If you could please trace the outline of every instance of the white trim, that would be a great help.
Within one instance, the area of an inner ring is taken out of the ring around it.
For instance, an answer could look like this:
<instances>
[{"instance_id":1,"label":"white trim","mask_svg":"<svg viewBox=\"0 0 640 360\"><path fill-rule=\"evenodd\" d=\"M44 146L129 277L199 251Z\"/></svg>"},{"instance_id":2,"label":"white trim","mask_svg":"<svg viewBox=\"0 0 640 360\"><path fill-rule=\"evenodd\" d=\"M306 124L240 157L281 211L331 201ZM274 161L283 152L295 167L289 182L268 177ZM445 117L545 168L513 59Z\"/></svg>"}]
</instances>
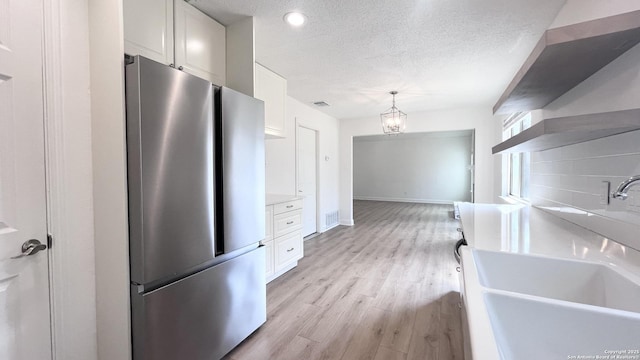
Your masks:
<instances>
[{"instance_id":1,"label":"white trim","mask_svg":"<svg viewBox=\"0 0 640 360\"><path fill-rule=\"evenodd\" d=\"M470 167L470 179L471 185L470 183L471 189L470 187L471 198L470 202L475 204L475 179L476 171L475 167L476 159L476 152L475 148L476 136L476 130L475 128L471 130L471 154L470 158L471 162Z\"/></svg>"},{"instance_id":2,"label":"white trim","mask_svg":"<svg viewBox=\"0 0 640 360\"><path fill-rule=\"evenodd\" d=\"M86 22L69 13L75 11L82 13L82 6L72 6L65 0L43 0L43 69L44 129L48 232L53 235L53 245L48 252L49 266L52 344L52 359L97 359L95 306L93 220L91 189L91 128L87 118L89 114L89 96L78 87L89 83L88 71L89 66L88 43L79 43L74 39L63 40L63 29L81 35ZM77 61L77 74L64 74L64 63L66 54ZM74 43L74 49L69 55L66 47ZM73 77L74 81L69 81L65 76Z\"/></svg>"},{"instance_id":3,"label":"white trim","mask_svg":"<svg viewBox=\"0 0 640 360\"><path fill-rule=\"evenodd\" d=\"M106 360L131 360L130 283L129 266L128 213L126 163L125 121L123 4L123 0L89 1L89 23L91 74L91 125L94 136L92 140L93 172L93 209L95 233L95 273L98 358Z\"/></svg>"},{"instance_id":4,"label":"white trim","mask_svg":"<svg viewBox=\"0 0 640 360\"><path fill-rule=\"evenodd\" d=\"M499 196L499 199L503 201L505 203L515 205L531 205L531 203L530 202L518 197L511 195L501 195L503 196Z\"/></svg>"},{"instance_id":5,"label":"white trim","mask_svg":"<svg viewBox=\"0 0 640 360\"><path fill-rule=\"evenodd\" d=\"M429 199L407 198L400 198L378 197L356 196L353 197L354 200L377 201L394 202L417 203L438 204L442 204L453 205L453 201L449 200Z\"/></svg>"},{"instance_id":6,"label":"white trim","mask_svg":"<svg viewBox=\"0 0 640 360\"><path fill-rule=\"evenodd\" d=\"M322 231L319 233L323 233L330 230L335 228L341 225L339 222L335 224L326 228Z\"/></svg>"},{"instance_id":7,"label":"white trim","mask_svg":"<svg viewBox=\"0 0 640 360\"><path fill-rule=\"evenodd\" d=\"M352 219L341 219L339 223L339 225L348 226L354 226L354 220Z\"/></svg>"},{"instance_id":8,"label":"white trim","mask_svg":"<svg viewBox=\"0 0 640 360\"><path fill-rule=\"evenodd\" d=\"M511 114L504 120L503 121L503 131L508 129L509 128L514 124L519 121L527 115L530 113L528 112L516 112Z\"/></svg>"},{"instance_id":9,"label":"white trim","mask_svg":"<svg viewBox=\"0 0 640 360\"><path fill-rule=\"evenodd\" d=\"M45 163L47 192L47 215L48 233L55 234L55 245L48 251L49 263L50 298L52 349L52 359L64 359L63 354L60 353L65 336L62 325L64 316L63 304L64 300L58 279L64 276L62 262L55 261L61 257L56 254L65 246L57 243L58 237L65 238L63 220L65 216L65 197L60 189L64 188L64 177L59 174L60 169L64 168L64 158L59 154L60 144L64 144L60 121L62 117L62 102L61 93L54 90L62 83L60 67L60 17L58 0L43 1L43 44L44 118Z\"/></svg>"}]
</instances>

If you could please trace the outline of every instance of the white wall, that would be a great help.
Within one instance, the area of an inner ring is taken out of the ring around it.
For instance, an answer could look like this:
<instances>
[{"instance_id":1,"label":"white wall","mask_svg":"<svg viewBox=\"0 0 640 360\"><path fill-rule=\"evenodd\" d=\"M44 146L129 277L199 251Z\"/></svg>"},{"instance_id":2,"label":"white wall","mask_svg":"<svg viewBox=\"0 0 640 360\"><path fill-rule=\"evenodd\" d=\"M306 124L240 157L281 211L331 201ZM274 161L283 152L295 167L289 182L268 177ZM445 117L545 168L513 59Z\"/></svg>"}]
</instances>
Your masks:
<instances>
[{"instance_id":1,"label":"white wall","mask_svg":"<svg viewBox=\"0 0 640 360\"><path fill-rule=\"evenodd\" d=\"M628 133L532 154L532 203L555 213L555 214L615 240L640 250L640 243L636 235L640 232L640 187L631 188L629 200L623 201L612 199L609 205L601 204L602 181L610 181L613 188L630 176L640 174L640 131ZM544 117L548 118L628 109L640 107L640 46L636 46L564 95L543 109ZM595 13L605 17L621 11L614 11L622 9L629 11L640 9L640 1L585 1L569 0L554 23L569 23L593 19Z\"/></svg>"},{"instance_id":2,"label":"white wall","mask_svg":"<svg viewBox=\"0 0 640 360\"><path fill-rule=\"evenodd\" d=\"M409 114L406 133L475 129L475 202L494 202L494 160L491 154L491 148L496 143L498 129L493 118L491 106L473 108L446 110ZM377 135L382 133L379 117L367 117L365 118L346 119L340 121L340 141L339 145L340 159L340 209L341 225L353 225L353 153L352 140L354 136L371 135Z\"/></svg>"},{"instance_id":3,"label":"white wall","mask_svg":"<svg viewBox=\"0 0 640 360\"><path fill-rule=\"evenodd\" d=\"M563 8L561 9L549 28L555 28L569 25L577 23L615 15L632 11L637 10L639 5L637 0L567 0Z\"/></svg>"},{"instance_id":4,"label":"white wall","mask_svg":"<svg viewBox=\"0 0 640 360\"><path fill-rule=\"evenodd\" d=\"M472 147L472 131L457 131L455 132L438 132L419 134L406 134L390 137L385 135L361 137L355 137L353 143L353 165L354 199L450 204L454 201L471 201L471 173L469 169Z\"/></svg>"},{"instance_id":5,"label":"white wall","mask_svg":"<svg viewBox=\"0 0 640 360\"><path fill-rule=\"evenodd\" d=\"M285 129L286 138L282 139L266 139L266 193L296 195L296 122L301 125L318 131L319 166L318 199L318 206L321 222L318 227L320 232L326 230L325 218L324 214L338 210L338 121L331 117L291 97L287 97Z\"/></svg>"},{"instance_id":6,"label":"white wall","mask_svg":"<svg viewBox=\"0 0 640 360\"><path fill-rule=\"evenodd\" d=\"M93 145L92 152L93 159L94 213L95 239L97 318L98 359L126 360L131 358L129 294L128 215L127 205L124 100L124 55L122 5L122 0L89 1L89 15L91 50L91 93Z\"/></svg>"}]
</instances>

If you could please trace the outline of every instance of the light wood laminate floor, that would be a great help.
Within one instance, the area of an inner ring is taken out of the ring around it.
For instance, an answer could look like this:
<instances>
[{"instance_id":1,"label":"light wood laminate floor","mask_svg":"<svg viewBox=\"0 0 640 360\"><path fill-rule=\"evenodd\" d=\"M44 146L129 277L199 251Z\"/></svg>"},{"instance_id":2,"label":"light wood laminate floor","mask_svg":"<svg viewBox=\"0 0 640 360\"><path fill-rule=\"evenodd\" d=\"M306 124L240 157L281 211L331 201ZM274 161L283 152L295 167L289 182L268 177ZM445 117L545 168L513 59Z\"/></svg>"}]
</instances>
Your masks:
<instances>
[{"instance_id":1,"label":"light wood laminate floor","mask_svg":"<svg viewBox=\"0 0 640 360\"><path fill-rule=\"evenodd\" d=\"M267 285L267 322L228 355L226 359L243 360L270 359L369 359L382 360L405 359L462 359L462 339L460 322L458 273L452 251L459 236L455 229L460 225L450 215L452 205L415 204L367 201L354 201L355 227L340 226L305 242L305 255L297 267Z\"/></svg>"}]
</instances>

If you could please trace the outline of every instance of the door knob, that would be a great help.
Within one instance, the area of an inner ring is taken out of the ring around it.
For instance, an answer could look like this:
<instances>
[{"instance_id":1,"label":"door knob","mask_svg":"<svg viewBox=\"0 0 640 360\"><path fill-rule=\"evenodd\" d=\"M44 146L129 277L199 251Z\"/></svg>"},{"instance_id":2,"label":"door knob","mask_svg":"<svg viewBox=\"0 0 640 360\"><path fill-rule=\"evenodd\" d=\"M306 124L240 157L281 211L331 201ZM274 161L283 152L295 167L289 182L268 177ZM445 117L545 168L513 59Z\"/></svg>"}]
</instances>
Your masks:
<instances>
[{"instance_id":1,"label":"door knob","mask_svg":"<svg viewBox=\"0 0 640 360\"><path fill-rule=\"evenodd\" d=\"M35 239L32 239L28 240L22 244L22 254L11 258L15 259L35 254L42 250L45 250L47 247L47 245L41 243L39 240Z\"/></svg>"}]
</instances>

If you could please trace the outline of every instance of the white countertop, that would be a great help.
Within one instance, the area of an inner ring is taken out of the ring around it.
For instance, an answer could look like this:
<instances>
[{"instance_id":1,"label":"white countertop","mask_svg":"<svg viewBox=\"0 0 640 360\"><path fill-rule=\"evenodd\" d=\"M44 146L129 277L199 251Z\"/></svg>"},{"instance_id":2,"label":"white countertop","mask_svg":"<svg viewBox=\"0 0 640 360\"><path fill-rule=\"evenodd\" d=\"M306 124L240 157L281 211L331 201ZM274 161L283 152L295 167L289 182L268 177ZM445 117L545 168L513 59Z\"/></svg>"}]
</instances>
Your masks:
<instances>
[{"instance_id":1,"label":"white countertop","mask_svg":"<svg viewBox=\"0 0 640 360\"><path fill-rule=\"evenodd\" d=\"M640 252L541 210L523 205L509 205L458 203L462 227L469 246L461 248L462 258L464 300L470 337L464 340L469 342L475 359L500 359L495 330L491 324L490 315L485 303L485 296L488 290L481 286L471 248L493 251L540 255L559 258L578 259L607 264L628 271L632 274L640 274Z\"/></svg>"},{"instance_id":2,"label":"white countertop","mask_svg":"<svg viewBox=\"0 0 640 360\"><path fill-rule=\"evenodd\" d=\"M615 266L619 266L640 275L640 252L599 235L586 229L536 208L525 205L511 205L458 203L463 231L470 247L487 250L534 254L565 258L581 259L607 263Z\"/></svg>"},{"instance_id":3,"label":"white countertop","mask_svg":"<svg viewBox=\"0 0 640 360\"><path fill-rule=\"evenodd\" d=\"M266 205L272 205L286 202L294 200L302 199L301 197L293 195L277 194L266 194Z\"/></svg>"}]
</instances>

